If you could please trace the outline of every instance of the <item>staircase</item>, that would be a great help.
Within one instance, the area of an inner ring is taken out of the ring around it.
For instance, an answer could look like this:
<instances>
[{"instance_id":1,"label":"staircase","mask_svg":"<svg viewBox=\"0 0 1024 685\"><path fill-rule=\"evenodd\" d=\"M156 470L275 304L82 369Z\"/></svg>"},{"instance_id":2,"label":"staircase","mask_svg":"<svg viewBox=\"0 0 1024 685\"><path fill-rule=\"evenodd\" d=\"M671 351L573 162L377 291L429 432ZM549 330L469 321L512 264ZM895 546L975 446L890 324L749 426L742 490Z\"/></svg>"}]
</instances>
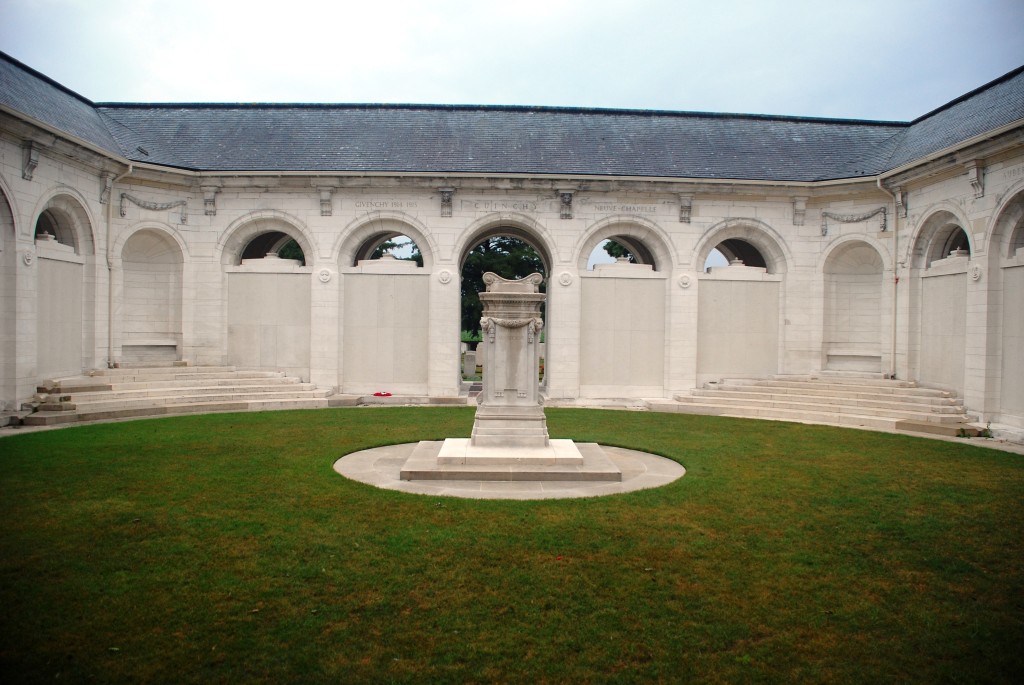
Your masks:
<instances>
[{"instance_id":1,"label":"staircase","mask_svg":"<svg viewBox=\"0 0 1024 685\"><path fill-rule=\"evenodd\" d=\"M139 366L133 367L98 370L86 375L57 379L38 389L46 398L37 411L23 418L24 425L51 425L71 422L194 413L312 408L328 407L329 391L279 372L238 370L233 367Z\"/></svg>"},{"instance_id":2,"label":"staircase","mask_svg":"<svg viewBox=\"0 0 1024 685\"><path fill-rule=\"evenodd\" d=\"M837 372L802 376L777 376L756 380L729 380L694 390L688 395L676 395L673 401L649 401L650 410L856 426L886 430L897 430L955 436L962 430L977 434L960 401L949 392L921 387L910 381L891 380L868 374L842 373Z\"/></svg>"}]
</instances>

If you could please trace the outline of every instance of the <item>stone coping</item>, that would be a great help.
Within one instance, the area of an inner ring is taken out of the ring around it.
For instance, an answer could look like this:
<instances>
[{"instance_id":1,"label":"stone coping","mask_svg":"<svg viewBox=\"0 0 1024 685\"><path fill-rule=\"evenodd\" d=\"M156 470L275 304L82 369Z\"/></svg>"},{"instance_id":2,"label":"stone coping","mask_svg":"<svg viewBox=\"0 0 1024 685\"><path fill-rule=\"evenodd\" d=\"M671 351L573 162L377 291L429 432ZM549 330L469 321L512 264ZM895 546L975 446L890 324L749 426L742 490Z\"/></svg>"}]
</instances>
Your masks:
<instances>
[{"instance_id":1,"label":"stone coping","mask_svg":"<svg viewBox=\"0 0 1024 685\"><path fill-rule=\"evenodd\" d=\"M334 465L334 470L345 477L380 488L416 494L482 499L507 499L530 500L592 497L624 493L663 486L685 475L685 468L670 459L639 451L602 445L605 455L622 471L622 482L538 481L488 481L462 480L402 481L399 472L420 443L404 443L355 452L338 459Z\"/></svg>"}]
</instances>

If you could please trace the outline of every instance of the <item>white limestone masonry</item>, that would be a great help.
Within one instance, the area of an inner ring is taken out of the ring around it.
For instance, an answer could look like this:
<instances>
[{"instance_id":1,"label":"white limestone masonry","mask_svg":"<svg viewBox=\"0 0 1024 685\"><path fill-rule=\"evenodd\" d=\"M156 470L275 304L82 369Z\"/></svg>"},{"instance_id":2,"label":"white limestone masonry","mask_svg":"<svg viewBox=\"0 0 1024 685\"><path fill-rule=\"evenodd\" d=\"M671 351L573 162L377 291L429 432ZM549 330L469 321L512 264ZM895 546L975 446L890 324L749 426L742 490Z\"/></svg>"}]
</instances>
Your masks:
<instances>
[{"instance_id":1,"label":"white limestone masonry","mask_svg":"<svg viewBox=\"0 0 1024 685\"><path fill-rule=\"evenodd\" d=\"M1024 429L1024 151L1021 122L871 177L809 182L708 178L609 178L598 174L201 172L127 161L6 107L0 113L0 397L5 410L17 410L46 380L133 363L183 363L285 373L328 392L363 395L379 391L441 399L461 396L460 283L466 254L492 234L520 236L536 248L546 266L545 397L561 402L608 399L668 401L724 380L838 371L890 376L951 392L975 418ZM424 264L370 257L375 245L400 234L414 240ZM591 253L609 238L631 246L638 262L587 267ZM38 147L38 163L28 178L23 162L26 141ZM716 250L732 264L705 269L708 257ZM302 258L277 256L290 243Z\"/></svg>"}]
</instances>

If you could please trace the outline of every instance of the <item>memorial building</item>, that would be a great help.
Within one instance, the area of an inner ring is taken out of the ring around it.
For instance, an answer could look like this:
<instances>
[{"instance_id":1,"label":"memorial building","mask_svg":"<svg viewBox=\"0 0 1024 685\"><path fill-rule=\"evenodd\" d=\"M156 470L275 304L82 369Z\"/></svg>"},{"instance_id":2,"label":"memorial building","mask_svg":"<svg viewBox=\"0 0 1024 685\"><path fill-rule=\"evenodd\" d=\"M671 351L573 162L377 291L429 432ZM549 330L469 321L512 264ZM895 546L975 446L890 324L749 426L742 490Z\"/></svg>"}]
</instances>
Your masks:
<instances>
[{"instance_id":1,"label":"memorial building","mask_svg":"<svg viewBox=\"0 0 1024 685\"><path fill-rule=\"evenodd\" d=\"M895 380L945 392L976 420L1024 429L1024 68L1016 70L908 123L739 114L513 106L95 103L0 52L0 410L15 411L51 380L124 367L179 364L281 372L322 389L324 398L388 393L440 401L462 396L459 283L467 253L489 236L514 236L534 248L545 266L544 371L541 392L549 403L609 401L677 403L724 382L791 376ZM374 257L381 243L400 235L414 241L423 262ZM594 265L591 258L608 239L626 248L632 259Z\"/></svg>"}]
</instances>

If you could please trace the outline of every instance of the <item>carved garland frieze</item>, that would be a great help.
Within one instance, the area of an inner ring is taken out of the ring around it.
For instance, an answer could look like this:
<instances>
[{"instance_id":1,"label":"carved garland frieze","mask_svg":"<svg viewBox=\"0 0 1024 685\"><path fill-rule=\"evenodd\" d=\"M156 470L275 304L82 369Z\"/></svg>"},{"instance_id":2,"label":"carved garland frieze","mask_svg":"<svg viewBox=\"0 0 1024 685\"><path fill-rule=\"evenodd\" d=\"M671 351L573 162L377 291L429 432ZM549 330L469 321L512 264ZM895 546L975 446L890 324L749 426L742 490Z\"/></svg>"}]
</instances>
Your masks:
<instances>
[{"instance_id":1,"label":"carved garland frieze","mask_svg":"<svg viewBox=\"0 0 1024 685\"><path fill-rule=\"evenodd\" d=\"M187 224L187 200L181 200L165 203L159 203L142 200L127 193L121 193L120 198L120 208L119 212L121 217L125 217L127 213L127 203L130 202L141 208L156 211L168 210L177 207L181 207L180 218L180 223Z\"/></svg>"},{"instance_id":2,"label":"carved garland frieze","mask_svg":"<svg viewBox=\"0 0 1024 685\"><path fill-rule=\"evenodd\" d=\"M824 236L828 235L828 221L829 219L842 223L859 223L880 214L880 231L887 231L887 209L883 206L871 211L860 214L839 214L826 211L822 211L821 228L821 235Z\"/></svg>"},{"instance_id":3,"label":"carved garland frieze","mask_svg":"<svg viewBox=\"0 0 1024 685\"><path fill-rule=\"evenodd\" d=\"M500 319L492 317L485 317L481 319L481 329L487 336L489 343L493 343L495 339L495 331L497 327L512 329L527 327L528 337L528 343L533 343L535 336L543 329L543 321L539 318L535 317L527 319Z\"/></svg>"}]
</instances>

